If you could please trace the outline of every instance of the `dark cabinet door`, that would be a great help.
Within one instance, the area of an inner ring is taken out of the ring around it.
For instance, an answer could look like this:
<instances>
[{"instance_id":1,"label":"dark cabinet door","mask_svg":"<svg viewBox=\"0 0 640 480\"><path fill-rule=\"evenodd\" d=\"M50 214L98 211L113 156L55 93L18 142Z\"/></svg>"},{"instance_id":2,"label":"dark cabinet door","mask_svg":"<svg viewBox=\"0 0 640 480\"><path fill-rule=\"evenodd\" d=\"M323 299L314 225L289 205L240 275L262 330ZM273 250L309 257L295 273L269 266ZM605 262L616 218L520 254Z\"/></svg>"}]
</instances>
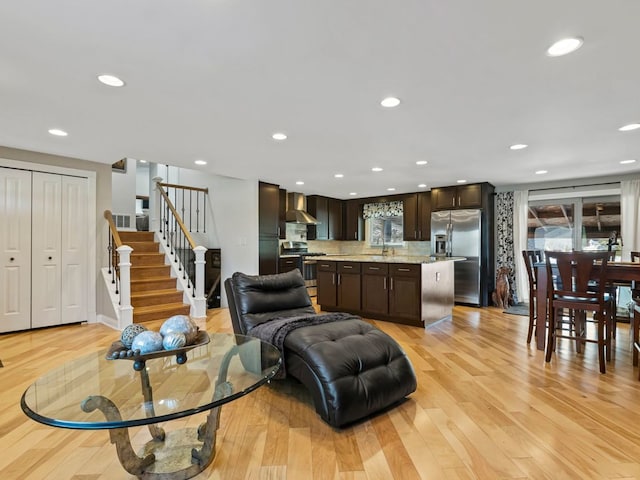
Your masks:
<instances>
[{"instance_id":1,"label":"dark cabinet door","mask_svg":"<svg viewBox=\"0 0 640 480\"><path fill-rule=\"evenodd\" d=\"M279 203L278 208L279 212L278 227L279 239L286 239L286 214L287 198L286 200L287 192L283 189L279 189Z\"/></svg>"},{"instance_id":2,"label":"dark cabinet door","mask_svg":"<svg viewBox=\"0 0 640 480\"><path fill-rule=\"evenodd\" d=\"M417 216L418 218L418 240L422 241L426 241L430 240L431 230L431 192L421 192L417 194L418 212Z\"/></svg>"},{"instance_id":3,"label":"dark cabinet door","mask_svg":"<svg viewBox=\"0 0 640 480\"><path fill-rule=\"evenodd\" d=\"M343 201L332 198L327 198L328 222L328 239L333 240L343 240Z\"/></svg>"},{"instance_id":4,"label":"dark cabinet door","mask_svg":"<svg viewBox=\"0 0 640 480\"><path fill-rule=\"evenodd\" d=\"M362 311L369 313L383 315L387 315L389 306L388 301L388 292L389 280L387 275L388 271L388 265L379 263L366 263L362 265Z\"/></svg>"},{"instance_id":5,"label":"dark cabinet door","mask_svg":"<svg viewBox=\"0 0 640 480\"><path fill-rule=\"evenodd\" d=\"M418 209L418 194L412 194L406 196L403 201L403 240L408 241L419 240Z\"/></svg>"},{"instance_id":6,"label":"dark cabinet door","mask_svg":"<svg viewBox=\"0 0 640 480\"><path fill-rule=\"evenodd\" d=\"M307 240L325 240L329 239L329 221L328 198L321 196L313 195L307 197L307 210L310 215L314 216L319 223L316 225L311 225L307 226Z\"/></svg>"},{"instance_id":7,"label":"dark cabinet door","mask_svg":"<svg viewBox=\"0 0 640 480\"><path fill-rule=\"evenodd\" d=\"M478 208L482 207L482 184L470 184L472 185L457 186L457 208Z\"/></svg>"},{"instance_id":8,"label":"dark cabinet door","mask_svg":"<svg viewBox=\"0 0 640 480\"><path fill-rule=\"evenodd\" d=\"M262 275L274 274L278 273L278 249L279 241L277 236L269 236L267 237L259 236L259 274Z\"/></svg>"},{"instance_id":9,"label":"dark cabinet door","mask_svg":"<svg viewBox=\"0 0 640 480\"><path fill-rule=\"evenodd\" d=\"M338 278L337 282L338 286L337 293L337 297L338 307L346 310L357 311L361 310L361 293L360 276L361 264L358 262L338 262L337 266Z\"/></svg>"},{"instance_id":10,"label":"dark cabinet door","mask_svg":"<svg viewBox=\"0 0 640 480\"><path fill-rule=\"evenodd\" d=\"M442 188L435 188L431 190L431 195L432 205L434 209L438 210L447 209L451 209L456 208L456 187L444 187Z\"/></svg>"},{"instance_id":11,"label":"dark cabinet door","mask_svg":"<svg viewBox=\"0 0 640 480\"><path fill-rule=\"evenodd\" d=\"M322 307L337 307L337 279L336 266L335 262L319 261L317 264L317 303Z\"/></svg>"},{"instance_id":12,"label":"dark cabinet door","mask_svg":"<svg viewBox=\"0 0 640 480\"><path fill-rule=\"evenodd\" d=\"M271 184L263 182L259 182L259 236L273 236L278 237L279 205L280 190L278 185Z\"/></svg>"},{"instance_id":13,"label":"dark cabinet door","mask_svg":"<svg viewBox=\"0 0 640 480\"><path fill-rule=\"evenodd\" d=\"M297 268L301 270L301 257L288 257L284 258L279 258L279 273L284 273L293 270Z\"/></svg>"},{"instance_id":14,"label":"dark cabinet door","mask_svg":"<svg viewBox=\"0 0 640 480\"><path fill-rule=\"evenodd\" d=\"M389 315L393 318L404 323L419 325L421 324L420 312L421 306L421 288L420 265L414 264L391 264L389 275Z\"/></svg>"},{"instance_id":15,"label":"dark cabinet door","mask_svg":"<svg viewBox=\"0 0 640 480\"><path fill-rule=\"evenodd\" d=\"M360 241L363 240L364 230L364 221L361 212L361 204L356 200L348 200L345 202L343 240L356 240Z\"/></svg>"}]
</instances>

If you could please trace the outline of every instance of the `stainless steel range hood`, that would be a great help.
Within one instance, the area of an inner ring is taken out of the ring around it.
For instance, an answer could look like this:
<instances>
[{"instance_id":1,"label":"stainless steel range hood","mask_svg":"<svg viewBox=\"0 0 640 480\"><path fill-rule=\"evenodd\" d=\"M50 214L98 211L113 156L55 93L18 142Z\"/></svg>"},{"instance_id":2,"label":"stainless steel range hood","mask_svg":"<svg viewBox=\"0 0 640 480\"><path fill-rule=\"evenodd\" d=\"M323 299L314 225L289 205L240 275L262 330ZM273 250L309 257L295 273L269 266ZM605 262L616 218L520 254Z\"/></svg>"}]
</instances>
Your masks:
<instances>
[{"instance_id":1,"label":"stainless steel range hood","mask_svg":"<svg viewBox=\"0 0 640 480\"><path fill-rule=\"evenodd\" d=\"M306 211L306 198L302 193L290 192L287 195L287 201L286 222L290 223L307 224L315 225L319 223L315 218Z\"/></svg>"}]
</instances>

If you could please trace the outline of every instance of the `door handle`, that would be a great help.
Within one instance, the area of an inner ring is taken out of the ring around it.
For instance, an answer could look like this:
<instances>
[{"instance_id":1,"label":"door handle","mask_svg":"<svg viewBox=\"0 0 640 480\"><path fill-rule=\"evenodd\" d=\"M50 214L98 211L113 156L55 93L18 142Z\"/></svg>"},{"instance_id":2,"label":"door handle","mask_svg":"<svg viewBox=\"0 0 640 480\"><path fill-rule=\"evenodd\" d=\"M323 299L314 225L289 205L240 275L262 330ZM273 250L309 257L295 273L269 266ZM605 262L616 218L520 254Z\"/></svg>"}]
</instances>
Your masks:
<instances>
[{"instance_id":1,"label":"door handle","mask_svg":"<svg viewBox=\"0 0 640 480\"><path fill-rule=\"evenodd\" d=\"M383 285L383 289L386 290L387 290L387 277L384 277Z\"/></svg>"},{"instance_id":2,"label":"door handle","mask_svg":"<svg viewBox=\"0 0 640 480\"><path fill-rule=\"evenodd\" d=\"M393 277L391 277L390 280L390 290L393 290Z\"/></svg>"},{"instance_id":3,"label":"door handle","mask_svg":"<svg viewBox=\"0 0 640 480\"><path fill-rule=\"evenodd\" d=\"M340 285L341 283L341 274L337 274L337 284Z\"/></svg>"}]
</instances>

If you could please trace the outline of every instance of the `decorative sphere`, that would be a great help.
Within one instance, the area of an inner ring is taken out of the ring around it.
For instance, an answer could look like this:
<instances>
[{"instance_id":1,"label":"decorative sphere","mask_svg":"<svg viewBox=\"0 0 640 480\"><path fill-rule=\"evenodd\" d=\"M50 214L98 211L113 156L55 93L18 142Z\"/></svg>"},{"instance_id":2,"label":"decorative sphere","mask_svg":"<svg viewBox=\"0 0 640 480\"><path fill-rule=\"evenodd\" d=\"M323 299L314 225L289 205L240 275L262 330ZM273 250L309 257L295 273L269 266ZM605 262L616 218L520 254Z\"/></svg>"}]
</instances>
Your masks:
<instances>
[{"instance_id":1,"label":"decorative sphere","mask_svg":"<svg viewBox=\"0 0 640 480\"><path fill-rule=\"evenodd\" d=\"M183 333L175 332L171 332L166 335L163 338L162 344L165 350L172 350L180 348L186 346L186 338Z\"/></svg>"},{"instance_id":2,"label":"decorative sphere","mask_svg":"<svg viewBox=\"0 0 640 480\"><path fill-rule=\"evenodd\" d=\"M163 338L161 334L157 332L147 330L138 334L134 339L131 346L132 350L139 350L141 354L144 354L156 351L162 350L162 346Z\"/></svg>"},{"instance_id":3,"label":"decorative sphere","mask_svg":"<svg viewBox=\"0 0 640 480\"><path fill-rule=\"evenodd\" d=\"M123 330L121 334L121 342L124 347L130 348L135 337L140 333L144 331L148 331L146 327L140 324L133 324L126 326Z\"/></svg>"},{"instance_id":4,"label":"decorative sphere","mask_svg":"<svg viewBox=\"0 0 640 480\"><path fill-rule=\"evenodd\" d=\"M162 325L160 329L161 336L166 336L170 333L182 333L186 339L186 345L190 345L195 342L198 334L198 328L192 320L187 315L175 315L166 320Z\"/></svg>"}]
</instances>

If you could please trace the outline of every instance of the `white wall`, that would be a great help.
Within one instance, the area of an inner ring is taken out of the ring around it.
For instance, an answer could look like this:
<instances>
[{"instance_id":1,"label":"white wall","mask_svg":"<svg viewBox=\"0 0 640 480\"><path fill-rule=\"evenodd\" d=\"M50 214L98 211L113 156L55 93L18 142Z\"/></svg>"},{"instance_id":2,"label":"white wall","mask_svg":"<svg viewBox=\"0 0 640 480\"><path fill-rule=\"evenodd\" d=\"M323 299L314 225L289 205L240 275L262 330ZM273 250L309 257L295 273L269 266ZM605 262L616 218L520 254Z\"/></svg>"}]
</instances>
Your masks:
<instances>
[{"instance_id":1,"label":"white wall","mask_svg":"<svg viewBox=\"0 0 640 480\"><path fill-rule=\"evenodd\" d=\"M135 230L136 202L136 161L133 159L127 159L127 168L125 173L116 172L112 172L112 204L111 209L113 214L129 215L131 220L131 228Z\"/></svg>"}]
</instances>

